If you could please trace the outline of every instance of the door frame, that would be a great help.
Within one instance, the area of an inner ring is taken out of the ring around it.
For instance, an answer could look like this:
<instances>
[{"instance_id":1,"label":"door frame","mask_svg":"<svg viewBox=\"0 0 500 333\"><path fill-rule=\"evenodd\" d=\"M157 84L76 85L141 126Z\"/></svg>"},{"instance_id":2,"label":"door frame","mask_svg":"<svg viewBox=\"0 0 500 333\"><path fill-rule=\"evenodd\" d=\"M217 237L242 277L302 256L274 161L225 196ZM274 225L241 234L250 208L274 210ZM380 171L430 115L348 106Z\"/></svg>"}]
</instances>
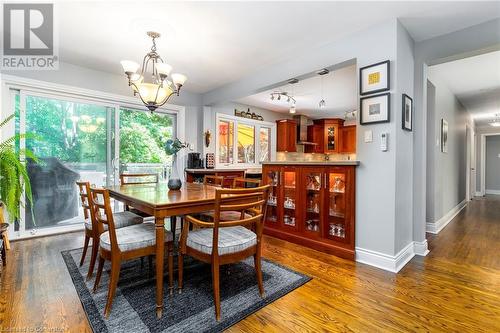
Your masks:
<instances>
[{"instance_id":1,"label":"door frame","mask_svg":"<svg viewBox=\"0 0 500 333\"><path fill-rule=\"evenodd\" d=\"M500 136L500 130L499 132L491 133L485 133L481 134L481 148L480 152L481 174L481 181L480 194L481 196L485 196L486 192L486 184L485 186L486 178L486 137L491 136Z\"/></svg>"}]
</instances>

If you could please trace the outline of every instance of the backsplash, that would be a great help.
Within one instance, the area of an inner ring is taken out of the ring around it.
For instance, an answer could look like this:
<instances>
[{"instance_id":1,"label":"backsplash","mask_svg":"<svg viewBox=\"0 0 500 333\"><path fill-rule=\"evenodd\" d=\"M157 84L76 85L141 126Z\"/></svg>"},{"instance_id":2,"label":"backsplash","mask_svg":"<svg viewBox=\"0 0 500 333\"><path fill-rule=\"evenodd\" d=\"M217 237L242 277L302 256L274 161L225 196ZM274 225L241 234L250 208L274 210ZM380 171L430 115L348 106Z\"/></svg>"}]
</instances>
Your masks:
<instances>
[{"instance_id":1,"label":"backsplash","mask_svg":"<svg viewBox=\"0 0 500 333\"><path fill-rule=\"evenodd\" d=\"M325 161L325 156L328 156L328 160L335 161L356 160L356 154L323 154L313 153L291 152L276 152L276 160L279 161Z\"/></svg>"}]
</instances>

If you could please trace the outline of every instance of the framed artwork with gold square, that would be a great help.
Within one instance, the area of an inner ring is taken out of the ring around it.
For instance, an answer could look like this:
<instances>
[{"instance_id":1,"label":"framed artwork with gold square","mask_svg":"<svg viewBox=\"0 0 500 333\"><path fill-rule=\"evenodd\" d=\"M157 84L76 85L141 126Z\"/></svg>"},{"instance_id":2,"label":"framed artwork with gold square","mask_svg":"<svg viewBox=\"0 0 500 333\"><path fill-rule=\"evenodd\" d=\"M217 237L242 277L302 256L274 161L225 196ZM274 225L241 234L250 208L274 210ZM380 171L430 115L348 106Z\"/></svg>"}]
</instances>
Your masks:
<instances>
[{"instance_id":1,"label":"framed artwork with gold square","mask_svg":"<svg viewBox=\"0 0 500 333\"><path fill-rule=\"evenodd\" d=\"M360 95L366 95L386 91L390 89L390 60L385 61L360 68Z\"/></svg>"}]
</instances>

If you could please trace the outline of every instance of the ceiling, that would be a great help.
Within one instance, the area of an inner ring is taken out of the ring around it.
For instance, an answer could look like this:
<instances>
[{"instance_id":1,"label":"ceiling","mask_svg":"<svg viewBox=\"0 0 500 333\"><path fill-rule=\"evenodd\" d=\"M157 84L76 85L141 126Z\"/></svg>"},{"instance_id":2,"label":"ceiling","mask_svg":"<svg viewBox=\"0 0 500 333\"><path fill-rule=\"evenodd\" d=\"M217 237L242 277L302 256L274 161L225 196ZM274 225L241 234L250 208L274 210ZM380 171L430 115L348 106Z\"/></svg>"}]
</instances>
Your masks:
<instances>
[{"instance_id":1,"label":"ceiling","mask_svg":"<svg viewBox=\"0 0 500 333\"><path fill-rule=\"evenodd\" d=\"M444 83L474 117L477 126L487 126L489 121L494 118L495 114L500 113L500 51L496 51L462 59L429 67L429 75L437 78Z\"/></svg>"},{"instance_id":2,"label":"ceiling","mask_svg":"<svg viewBox=\"0 0 500 333\"><path fill-rule=\"evenodd\" d=\"M150 40L146 39L145 31L153 29L163 34L158 43L158 49L163 58L174 67L174 71L184 73L189 77L184 89L194 92L203 93L237 80L250 73L290 58L297 52L316 47L391 18L398 18L408 29L413 38L418 41L484 22L499 17L499 2L351 2L197 2L137 1L133 2L99 1L58 1L57 6L60 57L61 61L116 74L123 74L119 61L125 59L140 61L150 46Z\"/></svg>"},{"instance_id":3,"label":"ceiling","mask_svg":"<svg viewBox=\"0 0 500 333\"><path fill-rule=\"evenodd\" d=\"M338 69L323 76L315 75L312 77L302 80L295 84L288 84L237 100L238 103L249 105L277 112L288 113L291 105L284 98L279 101L270 99L270 93L277 91L284 91L293 96L296 100L296 110L297 114L304 114L311 118L320 118L336 116L344 117L345 111L354 111L357 107L356 70L356 65L352 65ZM326 101L326 106L320 110L319 106L319 102L322 98Z\"/></svg>"}]
</instances>

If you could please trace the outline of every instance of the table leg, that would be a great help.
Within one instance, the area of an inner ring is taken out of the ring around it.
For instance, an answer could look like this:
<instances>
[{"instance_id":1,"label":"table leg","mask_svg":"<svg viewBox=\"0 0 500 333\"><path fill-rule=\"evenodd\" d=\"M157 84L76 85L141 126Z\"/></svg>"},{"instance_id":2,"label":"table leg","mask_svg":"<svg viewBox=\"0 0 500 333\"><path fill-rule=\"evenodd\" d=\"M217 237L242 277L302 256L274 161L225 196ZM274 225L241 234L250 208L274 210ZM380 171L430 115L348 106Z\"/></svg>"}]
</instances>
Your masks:
<instances>
[{"instance_id":1,"label":"table leg","mask_svg":"<svg viewBox=\"0 0 500 333\"><path fill-rule=\"evenodd\" d=\"M162 314L163 306L163 280L164 258L164 218L156 218L155 225L156 223L156 310L157 318L161 318Z\"/></svg>"}]
</instances>

